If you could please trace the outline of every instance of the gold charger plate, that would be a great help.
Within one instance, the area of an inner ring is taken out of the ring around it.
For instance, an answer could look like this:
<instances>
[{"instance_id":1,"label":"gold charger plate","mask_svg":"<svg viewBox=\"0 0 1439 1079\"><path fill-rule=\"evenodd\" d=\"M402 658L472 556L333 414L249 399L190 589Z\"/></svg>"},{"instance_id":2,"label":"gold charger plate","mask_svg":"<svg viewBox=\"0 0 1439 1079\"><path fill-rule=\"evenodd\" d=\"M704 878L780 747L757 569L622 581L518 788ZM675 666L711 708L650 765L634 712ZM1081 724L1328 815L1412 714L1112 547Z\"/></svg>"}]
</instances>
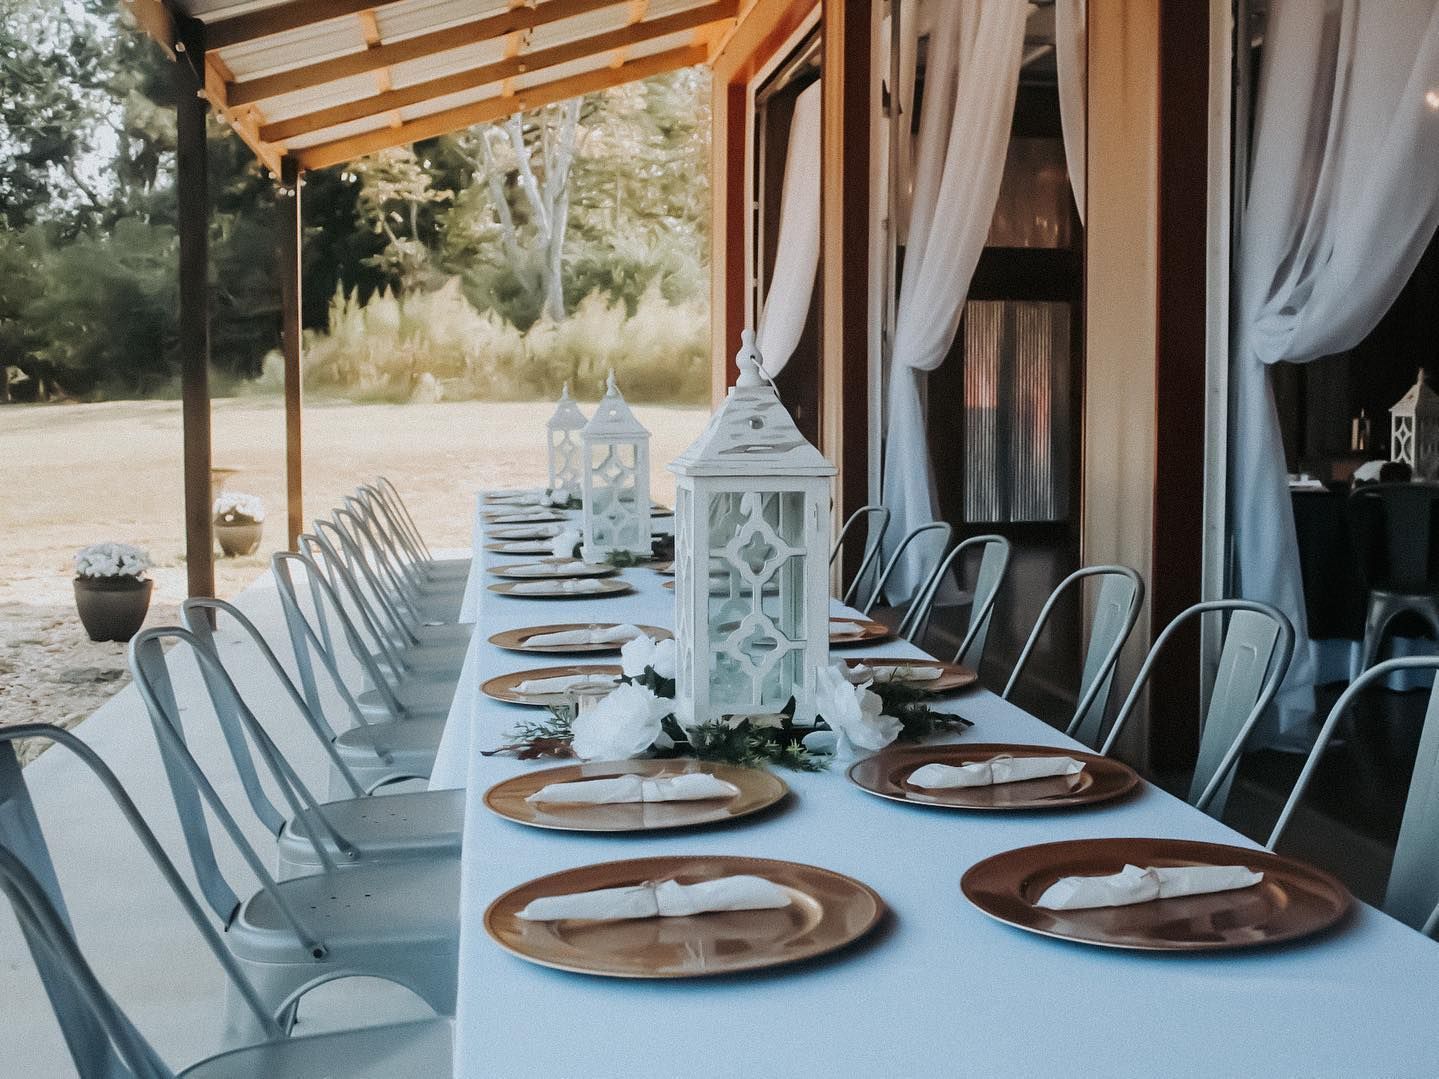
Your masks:
<instances>
[{"instance_id":1,"label":"gold charger plate","mask_svg":"<svg viewBox=\"0 0 1439 1079\"><path fill-rule=\"evenodd\" d=\"M1272 945L1318 933L1340 922L1354 902L1342 884L1325 872L1271 852L1222 844L1162 838L1081 839L1036 845L1001 853L976 864L963 875L960 888L969 901L991 917L1029 932L1089 944L1122 949L1173 952L1217 951ZM1257 885L1228 892L1163 899L1122 907L1064 911L1041 910L1033 904L1058 878L1075 875L1096 876L1120 872L1126 864L1159 867L1198 865L1242 865L1265 875Z\"/></svg>"},{"instance_id":2,"label":"gold charger plate","mask_svg":"<svg viewBox=\"0 0 1439 1079\"><path fill-rule=\"evenodd\" d=\"M618 654L622 644L530 645L526 643L532 637L544 634L580 630L612 629L621 623L578 623L545 625L519 628L499 632L489 637L488 642L506 650L512 651L547 654L601 653ZM656 640L673 638L671 630L636 623L635 627Z\"/></svg>"},{"instance_id":3,"label":"gold charger plate","mask_svg":"<svg viewBox=\"0 0 1439 1079\"><path fill-rule=\"evenodd\" d=\"M674 562L672 561L653 563L649 568L660 575L673 577L675 575Z\"/></svg>"},{"instance_id":4,"label":"gold charger plate","mask_svg":"<svg viewBox=\"0 0 1439 1079\"><path fill-rule=\"evenodd\" d=\"M503 525L486 530L488 537L497 540L536 540L553 539L560 534L560 526L552 524L537 523L526 525Z\"/></svg>"},{"instance_id":5,"label":"gold charger plate","mask_svg":"<svg viewBox=\"0 0 1439 1079\"><path fill-rule=\"evenodd\" d=\"M481 687L483 693L495 700L529 706L542 707L566 702L567 696L565 692L535 694L527 694L517 691L514 687L525 681L582 674L607 674L616 677L623 673L621 666L606 664L580 664L549 667L509 673L491 678L484 682Z\"/></svg>"},{"instance_id":6,"label":"gold charger plate","mask_svg":"<svg viewBox=\"0 0 1439 1079\"><path fill-rule=\"evenodd\" d=\"M487 511L484 518L488 523L504 525L517 525L539 523L561 522L567 519L564 515L549 510L536 508L532 510L517 508L511 512L499 512Z\"/></svg>"},{"instance_id":7,"label":"gold charger plate","mask_svg":"<svg viewBox=\"0 0 1439 1079\"><path fill-rule=\"evenodd\" d=\"M1036 745L959 743L939 745L892 747L856 762L846 774L859 788L884 798L920 805L969 810L1023 810L1063 808L1096 803L1125 796L1137 786L1140 777L1120 761L1090 753ZM982 787L947 789L927 789L910 785L907 777L920 766L931 763L954 765L983 762L1004 755L1019 757L1071 757L1084 763L1084 769L1076 775L1048 777Z\"/></svg>"},{"instance_id":8,"label":"gold charger plate","mask_svg":"<svg viewBox=\"0 0 1439 1079\"><path fill-rule=\"evenodd\" d=\"M777 860L718 855L649 857L590 865L534 879L499 896L484 913L485 930L502 948L533 963L577 973L636 979L678 979L721 975L785 965L820 956L854 943L877 925L886 909L878 893L859 881L822 868ZM581 920L530 923L515 916L534 898L674 879L685 885L740 873L761 876L787 891L792 901L786 908L608 922Z\"/></svg>"},{"instance_id":9,"label":"gold charger plate","mask_svg":"<svg viewBox=\"0 0 1439 1079\"><path fill-rule=\"evenodd\" d=\"M538 554L543 555L552 553L552 542L546 538L528 540L516 540L512 539L486 543L483 548L488 552L510 555L531 555ZM511 543L523 549L506 549Z\"/></svg>"},{"instance_id":10,"label":"gold charger plate","mask_svg":"<svg viewBox=\"0 0 1439 1079\"><path fill-rule=\"evenodd\" d=\"M492 567L488 571L491 575L507 579L526 580L555 580L610 577L617 573L616 568L607 564L593 563L583 563L583 568L574 568L559 572L560 567L575 565L581 560L551 557L535 562L510 564Z\"/></svg>"},{"instance_id":11,"label":"gold charger plate","mask_svg":"<svg viewBox=\"0 0 1439 1079\"><path fill-rule=\"evenodd\" d=\"M592 591L570 592L559 590L548 592L514 592L513 589L518 585L538 582L559 585L563 579L548 580L541 578L528 581L509 580L487 585L489 591L502 595L528 599L575 599L600 598L633 592L634 588L631 584L623 580L611 578L590 578L598 587Z\"/></svg>"},{"instance_id":12,"label":"gold charger plate","mask_svg":"<svg viewBox=\"0 0 1439 1079\"><path fill-rule=\"evenodd\" d=\"M893 634L889 627L877 621L841 617L830 619L830 647L841 647L889 639ZM836 633L836 628L850 626L859 627L859 633L840 635Z\"/></svg>"},{"instance_id":13,"label":"gold charger plate","mask_svg":"<svg viewBox=\"0 0 1439 1079\"><path fill-rule=\"evenodd\" d=\"M654 831L722 822L756 813L778 803L788 794L788 786L777 776L765 770L690 759L671 759L584 763L523 773L490 788L484 795L485 806L498 815L521 824L548 829L591 832L631 832ZM650 778L697 772L708 773L739 788L739 793L727 799L653 803L629 803L594 805L550 805L529 803L525 799L548 784L639 775Z\"/></svg>"},{"instance_id":14,"label":"gold charger plate","mask_svg":"<svg viewBox=\"0 0 1439 1079\"><path fill-rule=\"evenodd\" d=\"M862 657L843 660L851 668L858 666L912 667L940 668L944 672L938 679L908 682L915 687L936 693L941 693L970 686L976 682L978 677L975 672L961 665L938 660L924 659L877 657ZM893 679L898 682L905 679Z\"/></svg>"}]
</instances>

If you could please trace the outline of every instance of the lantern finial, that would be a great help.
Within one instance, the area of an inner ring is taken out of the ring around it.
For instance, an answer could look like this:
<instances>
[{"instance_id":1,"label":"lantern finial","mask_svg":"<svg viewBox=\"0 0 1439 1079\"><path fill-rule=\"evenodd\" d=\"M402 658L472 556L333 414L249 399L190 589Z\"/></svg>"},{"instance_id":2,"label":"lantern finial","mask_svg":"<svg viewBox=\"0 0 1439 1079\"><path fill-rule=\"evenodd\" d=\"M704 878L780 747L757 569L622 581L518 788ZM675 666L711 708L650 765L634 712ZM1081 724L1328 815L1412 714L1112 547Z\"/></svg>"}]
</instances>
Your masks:
<instances>
[{"instance_id":1,"label":"lantern finial","mask_svg":"<svg viewBox=\"0 0 1439 1079\"><path fill-rule=\"evenodd\" d=\"M618 389L613 368L611 367L608 372L606 383L606 391L610 394L618 394Z\"/></svg>"},{"instance_id":2,"label":"lantern finial","mask_svg":"<svg viewBox=\"0 0 1439 1079\"><path fill-rule=\"evenodd\" d=\"M763 381L760 374L762 367L762 358L757 347L754 331L745 328L741 336L741 347L736 356L736 364L739 370L739 376L735 385L742 387L750 387L762 385Z\"/></svg>"},{"instance_id":3,"label":"lantern finial","mask_svg":"<svg viewBox=\"0 0 1439 1079\"><path fill-rule=\"evenodd\" d=\"M563 402L570 400L569 387L569 381L565 380L562 386L562 395L560 401Z\"/></svg>"}]
</instances>

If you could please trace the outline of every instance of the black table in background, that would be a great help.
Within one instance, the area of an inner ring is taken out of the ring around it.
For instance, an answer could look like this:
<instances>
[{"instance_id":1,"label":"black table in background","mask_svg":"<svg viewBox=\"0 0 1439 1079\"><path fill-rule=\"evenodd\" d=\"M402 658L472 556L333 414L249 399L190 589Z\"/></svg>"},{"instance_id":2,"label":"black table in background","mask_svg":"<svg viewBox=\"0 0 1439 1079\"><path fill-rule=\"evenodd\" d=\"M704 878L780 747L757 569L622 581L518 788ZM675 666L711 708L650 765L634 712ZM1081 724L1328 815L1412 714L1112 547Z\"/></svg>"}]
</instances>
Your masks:
<instances>
[{"instance_id":1,"label":"black table in background","mask_svg":"<svg viewBox=\"0 0 1439 1079\"><path fill-rule=\"evenodd\" d=\"M1316 639L1338 638L1361 639L1363 635L1367 592L1361 576L1346 514L1347 492L1295 490L1291 494L1310 637Z\"/></svg>"}]
</instances>

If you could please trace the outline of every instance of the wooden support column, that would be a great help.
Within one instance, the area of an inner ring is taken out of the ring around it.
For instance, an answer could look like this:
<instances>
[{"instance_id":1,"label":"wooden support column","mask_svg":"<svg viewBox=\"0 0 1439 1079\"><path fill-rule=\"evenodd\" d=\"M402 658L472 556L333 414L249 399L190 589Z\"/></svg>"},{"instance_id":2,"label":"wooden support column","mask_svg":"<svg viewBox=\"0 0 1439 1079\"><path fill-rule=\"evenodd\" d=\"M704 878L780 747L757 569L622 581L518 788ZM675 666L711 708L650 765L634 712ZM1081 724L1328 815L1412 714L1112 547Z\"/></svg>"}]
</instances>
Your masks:
<instances>
[{"instance_id":1,"label":"wooden support column","mask_svg":"<svg viewBox=\"0 0 1439 1079\"><path fill-rule=\"evenodd\" d=\"M878 28L879 5L873 0L823 0L822 17L823 70L821 200L822 293L821 297L822 359L821 449L840 468L835 504L842 518L868 501L869 315L872 39Z\"/></svg>"},{"instance_id":2,"label":"wooden support column","mask_svg":"<svg viewBox=\"0 0 1439 1079\"><path fill-rule=\"evenodd\" d=\"M303 293L302 256L303 225L300 175L292 157L282 162L281 195L277 204L279 227L279 248L284 376L286 447L287 544L290 551L298 551L298 537L304 529L302 434L302 297Z\"/></svg>"},{"instance_id":3,"label":"wooden support column","mask_svg":"<svg viewBox=\"0 0 1439 1079\"><path fill-rule=\"evenodd\" d=\"M208 231L210 215L207 166L206 125L207 103L200 95L202 82L193 65L204 64L199 53L182 52L174 65L177 120L176 179L179 252L179 292L178 347L181 371L183 433L184 505L188 591L191 597L215 595L212 523L211 418L209 379Z\"/></svg>"}]
</instances>

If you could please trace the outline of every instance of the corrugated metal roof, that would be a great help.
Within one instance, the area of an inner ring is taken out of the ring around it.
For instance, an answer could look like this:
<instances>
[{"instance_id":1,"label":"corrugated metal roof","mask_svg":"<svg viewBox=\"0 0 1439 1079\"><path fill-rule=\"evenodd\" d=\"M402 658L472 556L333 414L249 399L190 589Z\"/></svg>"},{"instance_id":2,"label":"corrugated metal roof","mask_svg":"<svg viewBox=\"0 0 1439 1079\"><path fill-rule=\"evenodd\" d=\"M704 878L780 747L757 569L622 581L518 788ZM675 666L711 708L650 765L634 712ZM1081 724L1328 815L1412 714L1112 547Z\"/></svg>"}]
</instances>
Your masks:
<instances>
[{"instance_id":1,"label":"corrugated metal roof","mask_svg":"<svg viewBox=\"0 0 1439 1079\"><path fill-rule=\"evenodd\" d=\"M372 0L164 0L172 11L199 21L206 46L207 85L217 106L270 165L289 153L304 167L322 167L390 145L400 145L550 100L556 100L707 59L706 47L732 25L740 0Z\"/></svg>"}]
</instances>

